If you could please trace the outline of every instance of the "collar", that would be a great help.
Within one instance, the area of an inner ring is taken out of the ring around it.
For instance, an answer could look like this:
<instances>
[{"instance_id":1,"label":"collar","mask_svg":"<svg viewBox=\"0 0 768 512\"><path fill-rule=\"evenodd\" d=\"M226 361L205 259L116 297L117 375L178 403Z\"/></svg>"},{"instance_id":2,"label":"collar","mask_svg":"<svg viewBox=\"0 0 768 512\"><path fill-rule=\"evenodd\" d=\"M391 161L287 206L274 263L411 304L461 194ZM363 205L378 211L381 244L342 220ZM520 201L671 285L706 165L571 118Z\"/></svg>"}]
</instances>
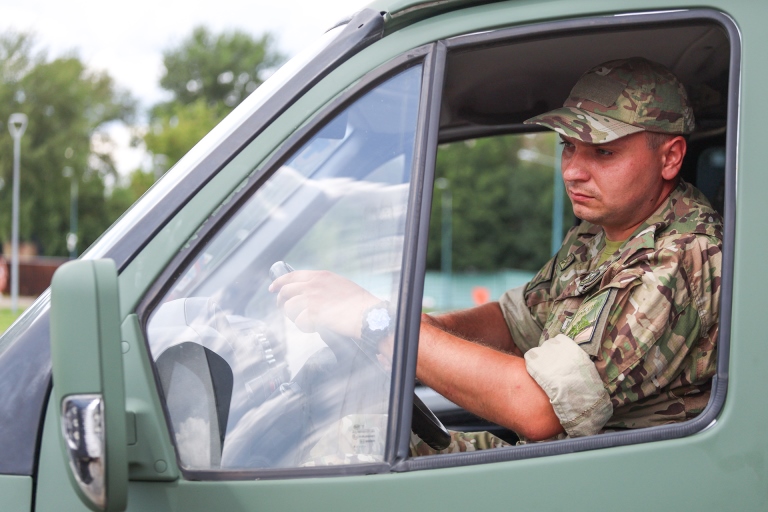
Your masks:
<instances>
[{"instance_id":1,"label":"collar","mask_svg":"<svg viewBox=\"0 0 768 512\"><path fill-rule=\"evenodd\" d=\"M686 182L681 180L668 197L635 231L624 244L631 244L635 250L654 248L658 239L663 237L681 234L698 234L722 240L722 218L717 212L713 210L705 196L697 188ZM576 231L576 235L584 244L591 245L595 251L601 250L605 239L602 227L583 221ZM603 237L596 237L602 233Z\"/></svg>"},{"instance_id":2,"label":"collar","mask_svg":"<svg viewBox=\"0 0 768 512\"><path fill-rule=\"evenodd\" d=\"M617 269L607 272L619 260L623 269L629 262L654 250L660 240L670 236L695 234L713 237L722 241L722 219L711 207L703 194L690 184L681 181L659 208L641 224L622 246L618 254L604 262L598 268L593 268L605 244L605 235L602 227L584 221L573 231L564 245L568 250L568 254L559 262L561 278L569 283L558 295L562 297L583 294L599 282L612 279Z\"/></svg>"}]
</instances>

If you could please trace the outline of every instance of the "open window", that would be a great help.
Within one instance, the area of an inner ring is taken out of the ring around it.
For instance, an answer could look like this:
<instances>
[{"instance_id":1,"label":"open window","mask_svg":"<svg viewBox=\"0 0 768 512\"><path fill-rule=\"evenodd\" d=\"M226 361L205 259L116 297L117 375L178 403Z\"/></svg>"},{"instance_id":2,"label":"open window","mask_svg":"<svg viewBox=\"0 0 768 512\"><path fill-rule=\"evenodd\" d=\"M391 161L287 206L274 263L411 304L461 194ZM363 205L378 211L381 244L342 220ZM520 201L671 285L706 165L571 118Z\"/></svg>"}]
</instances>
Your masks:
<instances>
[{"instance_id":1,"label":"open window","mask_svg":"<svg viewBox=\"0 0 768 512\"><path fill-rule=\"evenodd\" d=\"M719 366L708 407L694 419L680 423L556 442L465 454L430 456L412 461L413 468L438 467L521 458L678 437L702 430L714 420L725 397L725 365L729 346L730 282L732 271L732 239L739 54L738 36L728 18L710 11L690 11L576 20L462 36L448 40L431 220L424 294L424 310L441 311L469 307L498 299L505 290L525 283L559 248L564 232L577 222L563 193L555 134L522 123L526 119L561 106L581 74L600 62L637 56L662 63L675 73L686 87L696 116L696 131L688 137L688 150L681 173L683 179L699 188L725 219L724 270L720 315ZM466 431L488 430L512 443L516 434L474 416L425 387L417 387L417 391L449 428Z\"/></svg>"},{"instance_id":2,"label":"open window","mask_svg":"<svg viewBox=\"0 0 768 512\"><path fill-rule=\"evenodd\" d=\"M559 248L564 234L574 223L574 216L560 176L559 159L562 149L554 132L500 134L445 143L438 146L423 300L424 312L436 313L469 308L498 300L507 290L525 285ZM519 440L514 432L470 414L427 387L419 385L415 390L449 429L464 432L488 431L512 444Z\"/></svg>"}]
</instances>

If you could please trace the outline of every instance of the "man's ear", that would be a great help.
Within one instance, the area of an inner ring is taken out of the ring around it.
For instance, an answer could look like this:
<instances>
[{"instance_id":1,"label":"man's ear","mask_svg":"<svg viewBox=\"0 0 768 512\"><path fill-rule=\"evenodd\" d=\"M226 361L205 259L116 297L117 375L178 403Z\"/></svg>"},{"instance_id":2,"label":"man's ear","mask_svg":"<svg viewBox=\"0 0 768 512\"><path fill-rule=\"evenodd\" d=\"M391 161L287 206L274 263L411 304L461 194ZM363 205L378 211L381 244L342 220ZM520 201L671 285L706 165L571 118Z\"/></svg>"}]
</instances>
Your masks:
<instances>
[{"instance_id":1,"label":"man's ear","mask_svg":"<svg viewBox=\"0 0 768 512\"><path fill-rule=\"evenodd\" d=\"M681 136L676 136L663 143L659 149L662 160L662 177L668 181L674 180L677 176L681 168L683 160L687 150L687 144L685 138Z\"/></svg>"}]
</instances>

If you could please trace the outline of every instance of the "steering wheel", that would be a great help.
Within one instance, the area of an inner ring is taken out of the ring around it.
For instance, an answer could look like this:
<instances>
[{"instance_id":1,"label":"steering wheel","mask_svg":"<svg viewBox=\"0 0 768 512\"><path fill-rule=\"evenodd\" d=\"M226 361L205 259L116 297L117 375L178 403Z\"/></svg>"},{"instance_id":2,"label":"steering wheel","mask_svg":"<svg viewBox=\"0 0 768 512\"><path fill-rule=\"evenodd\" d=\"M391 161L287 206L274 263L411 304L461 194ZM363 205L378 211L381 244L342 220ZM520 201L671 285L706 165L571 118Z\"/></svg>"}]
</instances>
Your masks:
<instances>
[{"instance_id":1,"label":"steering wheel","mask_svg":"<svg viewBox=\"0 0 768 512\"><path fill-rule=\"evenodd\" d=\"M441 422L423 401L414 393L413 397L412 420L411 428L414 433L431 447L436 450L441 450L447 448L451 441L450 434ZM375 356L365 351L361 345L350 340L338 340L338 336L329 332L322 332L321 337L335 353L348 352L350 345L355 347L365 354L366 358L376 363L376 367L383 371L376 361ZM273 281L279 277L294 270L290 265L282 261L278 261L271 266L269 273Z\"/></svg>"}]
</instances>

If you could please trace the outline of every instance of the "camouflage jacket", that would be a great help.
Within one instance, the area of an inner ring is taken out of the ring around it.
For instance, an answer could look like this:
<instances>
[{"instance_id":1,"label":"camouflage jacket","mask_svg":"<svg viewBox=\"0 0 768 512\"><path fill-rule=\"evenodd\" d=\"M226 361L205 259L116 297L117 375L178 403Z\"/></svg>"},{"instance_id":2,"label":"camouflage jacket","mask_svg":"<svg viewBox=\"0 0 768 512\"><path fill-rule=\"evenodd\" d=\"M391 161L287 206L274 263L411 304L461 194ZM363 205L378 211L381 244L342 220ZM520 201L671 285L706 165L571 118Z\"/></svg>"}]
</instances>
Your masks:
<instances>
[{"instance_id":1,"label":"camouflage jacket","mask_svg":"<svg viewBox=\"0 0 768 512\"><path fill-rule=\"evenodd\" d=\"M525 287L507 292L499 302L515 342L524 354L527 370L548 394L566 432L571 436L590 435L608 428L636 428L680 421L697 415L708 402L710 381L715 372L721 271L722 220L696 188L682 181L669 197L609 259L597 266L606 239L601 227L585 222L569 231L560 250Z\"/></svg>"}]
</instances>

